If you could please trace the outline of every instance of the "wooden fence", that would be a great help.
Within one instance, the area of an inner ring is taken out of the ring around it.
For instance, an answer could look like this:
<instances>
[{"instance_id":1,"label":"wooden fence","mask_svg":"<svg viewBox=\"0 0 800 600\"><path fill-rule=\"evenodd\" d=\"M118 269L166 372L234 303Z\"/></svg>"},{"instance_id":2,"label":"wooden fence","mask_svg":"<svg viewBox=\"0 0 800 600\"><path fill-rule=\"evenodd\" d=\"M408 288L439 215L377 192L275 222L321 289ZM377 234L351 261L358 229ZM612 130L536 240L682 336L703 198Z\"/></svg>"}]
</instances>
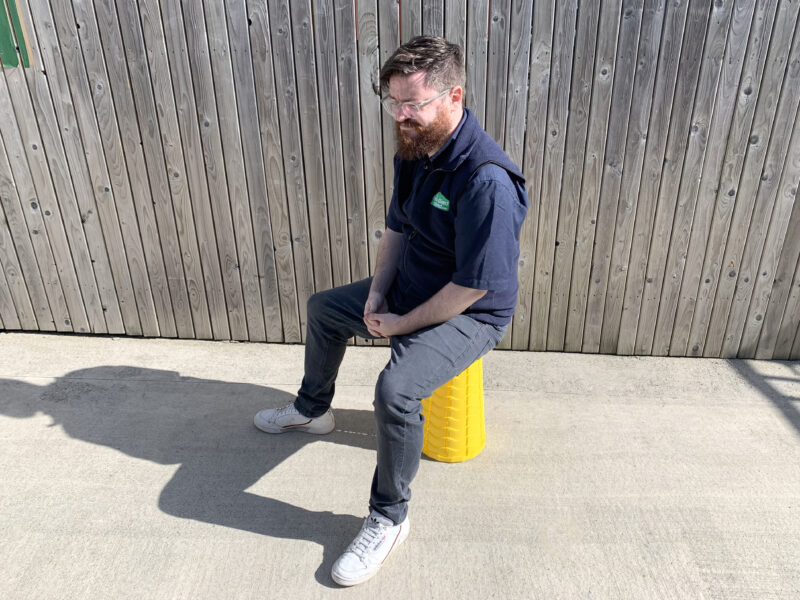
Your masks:
<instances>
[{"instance_id":1,"label":"wooden fence","mask_svg":"<svg viewBox=\"0 0 800 600\"><path fill-rule=\"evenodd\" d=\"M392 183L392 124L379 107L378 68L398 44L419 33L444 34L467 50L467 104L524 171L532 204L522 235L519 306L503 348L653 355L800 358L800 202L795 202L800 174L800 67L799 0L183 0L0 0L0 141L0 329L281 342L303 341L307 297L315 291L366 277L374 266Z\"/></svg>"}]
</instances>

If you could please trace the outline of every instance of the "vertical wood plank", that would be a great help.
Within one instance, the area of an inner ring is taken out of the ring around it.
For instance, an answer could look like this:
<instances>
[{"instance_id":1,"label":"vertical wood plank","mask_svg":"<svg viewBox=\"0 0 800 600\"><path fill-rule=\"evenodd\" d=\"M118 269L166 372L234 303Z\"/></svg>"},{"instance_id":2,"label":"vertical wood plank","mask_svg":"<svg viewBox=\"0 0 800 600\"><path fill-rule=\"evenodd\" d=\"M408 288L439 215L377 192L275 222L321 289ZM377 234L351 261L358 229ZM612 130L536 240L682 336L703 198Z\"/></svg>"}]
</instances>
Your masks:
<instances>
[{"instance_id":1,"label":"vertical wood plank","mask_svg":"<svg viewBox=\"0 0 800 600\"><path fill-rule=\"evenodd\" d=\"M603 317L610 270L615 229L614 225L620 194L630 113L636 70L637 53L643 16L643 0L625 0L622 11L608 129L598 203L594 249L590 274L582 348L584 352L600 352Z\"/></svg>"},{"instance_id":2,"label":"vertical wood plank","mask_svg":"<svg viewBox=\"0 0 800 600\"><path fill-rule=\"evenodd\" d=\"M134 103L131 82L127 68L110 68L108 72L109 86L116 112L116 122L121 140L124 160L127 165L127 175L138 221L139 234L145 258L157 321L154 328L151 315L143 319L143 334L148 335L161 335L174 338L177 334L168 280L159 234L156 214L152 198L144 155L144 150ZM95 9L106 65L127 65L127 59L122 41L120 24L114 3L99 3ZM71 138L65 136L64 143L70 157ZM83 194L78 191L76 181L76 195L80 203ZM69 117L71 111L60 111ZM59 121L64 123L64 116L59 115ZM115 156L111 162L123 159ZM77 124L73 124L70 129L77 129ZM94 237L88 234L89 241ZM73 179L76 172L73 167Z\"/></svg>"},{"instance_id":3,"label":"vertical wood plank","mask_svg":"<svg viewBox=\"0 0 800 600\"><path fill-rule=\"evenodd\" d=\"M426 0L422 4L422 31L424 35L437 36L444 36L445 0Z\"/></svg>"},{"instance_id":4,"label":"vertical wood plank","mask_svg":"<svg viewBox=\"0 0 800 600\"><path fill-rule=\"evenodd\" d=\"M19 252L26 258L22 262L26 281L36 281L35 273L40 273L44 287L37 291L45 292L40 296L36 294L33 298L40 330L70 332L72 327L58 272L40 212L32 206L39 203L26 160L23 145L13 112L4 77L0 77L0 139L5 150L0 158L0 179L5 180L6 195L2 198L5 215Z\"/></svg>"},{"instance_id":5,"label":"vertical wood plank","mask_svg":"<svg viewBox=\"0 0 800 600\"><path fill-rule=\"evenodd\" d=\"M312 251L314 258L314 273L316 290L329 289L333 284L332 269L345 272L341 262L346 256L346 244L337 243L337 248L333 251L327 225L333 220L336 224L336 232L346 231L341 207L330 207L333 211L328 211L328 200L325 193L324 170L322 159L321 137L319 115L320 111L316 80L316 63L311 25L310 5L307 0L290 2L293 46L296 58L295 67L297 74L297 96L300 115L300 129L303 146L308 209L311 232Z\"/></svg>"},{"instance_id":6,"label":"vertical wood plank","mask_svg":"<svg viewBox=\"0 0 800 600\"><path fill-rule=\"evenodd\" d=\"M637 64L625 149L624 163L614 233L614 238L604 312L600 349L604 353L616 352L619 338L625 287L633 237L634 223L648 140L648 130L655 83L662 26L666 7L661 3L646 3L640 34Z\"/></svg>"},{"instance_id":7,"label":"vertical wood plank","mask_svg":"<svg viewBox=\"0 0 800 600\"><path fill-rule=\"evenodd\" d=\"M205 11L202 2L183 3L183 19L186 24L185 31L195 99L199 123L206 179L208 186L226 303L231 338L235 340L248 340L247 320L231 203L223 149L220 120L217 107L209 43L205 25Z\"/></svg>"},{"instance_id":8,"label":"vertical wood plank","mask_svg":"<svg viewBox=\"0 0 800 600\"><path fill-rule=\"evenodd\" d=\"M753 330L758 329L759 336L756 357L762 359L777 358L777 341L782 329L782 323L787 311L787 304L792 288L795 269L800 257L800 204L797 200L797 189L790 188L779 191L779 201L792 205L791 213L786 226L785 241L775 271L774 283L759 281L753 298L760 299L759 286L768 287L769 301L763 321L763 326L752 326L751 315L754 310L758 310L757 304L751 309L745 329L743 341L756 334ZM800 156L800 136L798 129L796 115L792 144L789 151L789 156ZM794 163L790 157L787 162L787 166ZM781 357L788 358L788 353Z\"/></svg>"},{"instance_id":9,"label":"vertical wood plank","mask_svg":"<svg viewBox=\"0 0 800 600\"><path fill-rule=\"evenodd\" d=\"M217 248L215 225L204 168L202 143L200 137L197 107L192 81L191 69L189 61L184 19L179 2L164 2L161 6L163 24L178 121L183 149L188 191L197 232L200 263L202 267L204 288L207 298L212 338L219 340L231 339L222 275Z\"/></svg>"},{"instance_id":10,"label":"vertical wood plank","mask_svg":"<svg viewBox=\"0 0 800 600\"><path fill-rule=\"evenodd\" d=\"M768 179L760 185L768 191L759 190L759 198L762 194L769 194L771 203L771 218L764 239L758 239L753 244L749 239L742 265L754 263L752 294L741 294L738 288L729 320L723 352L734 351L732 344L726 348L729 339L736 340L736 356L750 358L757 357L757 350L761 350L758 337L771 337L774 341L775 333L762 334L762 325L766 329L771 294L782 295L784 307L786 286L779 283L784 275L780 270L780 260L783 252L794 257L799 240L794 241L787 235L800 181L800 114L797 109L800 95L797 85L800 63L797 53L800 36L796 36L793 56L775 126L778 134L789 136L789 132L783 132L785 123L795 123L788 148L783 147L774 161L768 156L764 171ZM787 119L782 110L786 104L792 105L794 112ZM783 170L779 184L770 184L777 179L777 173ZM754 219L760 218L758 202L754 214ZM748 256L748 249L754 256Z\"/></svg>"},{"instance_id":11,"label":"vertical wood plank","mask_svg":"<svg viewBox=\"0 0 800 600\"><path fill-rule=\"evenodd\" d=\"M370 272L374 272L378 246L385 224L384 182L382 128L379 81L380 61L379 37L377 3L373 2L359 1L358 6L358 47L359 69L359 92L361 99L361 141L364 160L364 172L366 211L366 221Z\"/></svg>"},{"instance_id":12,"label":"vertical wood plank","mask_svg":"<svg viewBox=\"0 0 800 600\"><path fill-rule=\"evenodd\" d=\"M561 187L568 121L571 76L577 11L577 2L556 2L555 31L553 41L553 56L549 102L547 118L547 132L544 154L544 176L540 201L533 296L532 329L529 347L536 350L545 350L547 346L547 326L551 303L551 290L557 223L559 211L559 191Z\"/></svg>"},{"instance_id":13,"label":"vertical wood plank","mask_svg":"<svg viewBox=\"0 0 800 600\"><path fill-rule=\"evenodd\" d=\"M515 0L512 5L512 11L510 15L508 80L506 96L506 107L505 130L503 136L505 141L504 148L509 157L522 169L524 161L526 116L527 106L531 43L532 6L529 1ZM513 320L508 327L505 335L497 347L501 349L511 348L513 340ZM519 349L526 349L528 344L520 345ZM523 327L528 329L526 320Z\"/></svg>"},{"instance_id":14,"label":"vertical wood plank","mask_svg":"<svg viewBox=\"0 0 800 600\"><path fill-rule=\"evenodd\" d=\"M616 66L617 43L623 7L622 0L610 0L601 6L598 30L585 157L582 167L582 179L575 236L574 252L570 277L569 300L564 343L564 350L571 352L581 352L587 307L589 281L602 176L602 164L609 125L609 119Z\"/></svg>"},{"instance_id":15,"label":"vertical wood plank","mask_svg":"<svg viewBox=\"0 0 800 600\"><path fill-rule=\"evenodd\" d=\"M490 10L487 79L485 129L502 147L505 143L505 124L508 87L509 51L509 42L511 35L511 0L495 0L491 5Z\"/></svg>"},{"instance_id":16,"label":"vertical wood plank","mask_svg":"<svg viewBox=\"0 0 800 600\"><path fill-rule=\"evenodd\" d=\"M773 359L784 360L796 360L798 357L798 351L797 342L800 338L799 330L800 326L800 259L795 266L793 280L778 334L773 355Z\"/></svg>"},{"instance_id":17,"label":"vertical wood plank","mask_svg":"<svg viewBox=\"0 0 800 600\"><path fill-rule=\"evenodd\" d=\"M706 355L706 341L709 329L715 295L721 275L729 276L735 264L729 268L721 264L734 208L736 194L744 163L745 153L756 106L757 92L763 71L775 14L775 3L757 7L754 29L751 34L735 111L727 141L727 148L720 178L716 188L713 217L702 272L702 281L697 297L689 339L690 355ZM720 350L709 347L709 355L718 355Z\"/></svg>"},{"instance_id":18,"label":"vertical wood plank","mask_svg":"<svg viewBox=\"0 0 800 600\"><path fill-rule=\"evenodd\" d=\"M286 3L280 0L269 0L269 21L273 52L276 83L280 82L281 93L277 96L281 139L286 179L289 214L294 245L296 277L301 333L302 339L305 340L306 306L308 298L314 293L316 261L312 259L312 245L303 168L304 157L300 131L291 26L288 7Z\"/></svg>"},{"instance_id":19,"label":"vertical wood plank","mask_svg":"<svg viewBox=\"0 0 800 600\"><path fill-rule=\"evenodd\" d=\"M294 251L288 204L287 201L280 135L280 123L278 115L278 95L274 73L272 43L266 0L252 0L247 3L250 22L250 43L252 51L263 159L265 163L266 181L279 290L284 342L299 343L302 338L295 276L296 272L302 273L306 268L303 262L310 263L310 252L303 248L299 253Z\"/></svg>"},{"instance_id":20,"label":"vertical wood plank","mask_svg":"<svg viewBox=\"0 0 800 600\"><path fill-rule=\"evenodd\" d=\"M737 277L721 277L717 289L706 346L714 356L732 357L737 355L746 312L754 282L760 277L759 261L766 232L775 202L775 195L770 193L770 175L775 172L776 165L782 165L786 159L786 152L791 135L791 128L786 126L796 113L798 93L797 82L788 81L790 100L779 105L779 98L785 98L782 88L786 71L787 59L800 3L787 13L782 10L789 7L784 2L777 16L764 71L746 150L745 162L742 171L723 258L723 265L733 264Z\"/></svg>"},{"instance_id":21,"label":"vertical wood plank","mask_svg":"<svg viewBox=\"0 0 800 600\"><path fill-rule=\"evenodd\" d=\"M485 126L486 116L487 72L486 66L488 58L488 38L489 0L471 0L467 8L467 41L465 51L466 73L466 105L475 115L481 126Z\"/></svg>"},{"instance_id":22,"label":"vertical wood plank","mask_svg":"<svg viewBox=\"0 0 800 600\"><path fill-rule=\"evenodd\" d=\"M22 329L18 318L8 283L6 279L5 270L0 267L0 330L17 330ZM0 252L2 252L2 244L5 231L0 234ZM3 265L1 257L0 259L0 266ZM0 229L3 229L1 225Z\"/></svg>"},{"instance_id":23,"label":"vertical wood plank","mask_svg":"<svg viewBox=\"0 0 800 600\"><path fill-rule=\"evenodd\" d=\"M349 242L350 266L350 276L352 281L358 281L369 276L369 263L366 221L366 206L364 172L364 161L362 150L361 104L359 90L358 58L356 44L356 17L354 5L348 0L337 0L334 14L340 102L344 179L344 190L347 215L347 235Z\"/></svg>"},{"instance_id":24,"label":"vertical wood plank","mask_svg":"<svg viewBox=\"0 0 800 600\"><path fill-rule=\"evenodd\" d=\"M700 181L708 147L712 118L721 76L722 62L733 11L734 0L725 0L712 6L693 110L687 144L681 156L683 164L667 255L651 351L655 355L668 355L675 320L682 278L687 260L687 252L698 195ZM642 312L652 316L651 304L655 304L654 294L647 294Z\"/></svg>"},{"instance_id":25,"label":"vertical wood plank","mask_svg":"<svg viewBox=\"0 0 800 600\"><path fill-rule=\"evenodd\" d=\"M130 0L118 0L117 8L132 90L147 172L150 183L151 201L155 203L155 213L172 305L172 314L175 321L175 331L170 331L167 324L162 324L162 333L166 336L190 337L193 332L188 293L170 192L170 188L159 126L155 97L142 27L137 4ZM146 240L145 245L155 242Z\"/></svg>"},{"instance_id":26,"label":"vertical wood plank","mask_svg":"<svg viewBox=\"0 0 800 600\"><path fill-rule=\"evenodd\" d=\"M405 43L416 36L422 35L423 31L423 25L422 21L423 11L423 4L422 0L379 0L382 2L381 11L383 13L385 7L391 10L390 5L399 2L400 18L399 22L400 34L400 43Z\"/></svg>"},{"instance_id":27,"label":"vertical wood plank","mask_svg":"<svg viewBox=\"0 0 800 600\"><path fill-rule=\"evenodd\" d=\"M225 5L219 0L204 0L206 32L208 36L214 92L216 99L222 146L222 155L227 176L228 195L230 199L238 261L237 267L241 275L243 298L247 323L247 340L264 341L266 336L253 226L253 215L247 177L235 86L230 44L227 31Z\"/></svg>"},{"instance_id":28,"label":"vertical wood plank","mask_svg":"<svg viewBox=\"0 0 800 600\"><path fill-rule=\"evenodd\" d=\"M248 18L244 0L225 1L227 15L234 88L238 113L247 190L254 240L257 279L260 290L258 301L263 317L266 340L270 342L279 342L283 338L280 305L272 228L267 196L266 175L259 132L260 126L255 86L253 58L250 50Z\"/></svg>"},{"instance_id":29,"label":"vertical wood plank","mask_svg":"<svg viewBox=\"0 0 800 600\"><path fill-rule=\"evenodd\" d=\"M517 308L512 323L512 347L516 349L528 349L532 324L531 313L540 195L542 187L547 108L549 93L555 6L554 0L534 3L529 75L529 95L527 103L526 128L521 169L525 177L530 206L520 234L520 256L518 264L519 291Z\"/></svg>"},{"instance_id":30,"label":"vertical wood plank","mask_svg":"<svg viewBox=\"0 0 800 600\"><path fill-rule=\"evenodd\" d=\"M449 41L458 45L462 48L466 60L467 30L467 0L445 0L444 11L444 35Z\"/></svg>"},{"instance_id":31,"label":"vertical wood plank","mask_svg":"<svg viewBox=\"0 0 800 600\"><path fill-rule=\"evenodd\" d=\"M330 2L316 3L313 21L314 25L314 38L317 69L321 142L326 152L321 152L324 171L324 188L327 201L333 271L332 281L334 286L339 286L350 282L350 268L346 194L344 186L344 163L339 95L334 8Z\"/></svg>"},{"instance_id":32,"label":"vertical wood plank","mask_svg":"<svg viewBox=\"0 0 800 600\"><path fill-rule=\"evenodd\" d=\"M708 139L714 141L708 146L701 176L686 256L685 268L681 282L677 309L671 336L669 355L684 356L689 353L688 343L703 267L703 260L710 230L714 198L726 151L726 145L720 141L727 139L731 126L747 45L746 41L752 28L755 5L745 0L734 3L734 10L727 41L711 124L708 130ZM700 351L699 346L691 350L696 356Z\"/></svg>"},{"instance_id":33,"label":"vertical wood plank","mask_svg":"<svg viewBox=\"0 0 800 600\"><path fill-rule=\"evenodd\" d=\"M641 305L645 289L652 228L664 172L668 170L665 155L670 128L677 127L682 134L680 122L672 125L673 105L678 101L675 94L679 64L683 52L684 30L689 2L674 2L667 5L662 34L659 63L657 69L649 124L646 132L647 140L634 222L632 226L633 237L631 241L627 267L617 346L617 353L627 355L634 353ZM693 14L696 23L707 15L707 10L705 15ZM693 65L698 64L695 56Z\"/></svg>"},{"instance_id":34,"label":"vertical wood plank","mask_svg":"<svg viewBox=\"0 0 800 600\"><path fill-rule=\"evenodd\" d=\"M570 292L571 276L576 240L577 222L588 133L600 8L600 3L589 3L579 7L574 51L568 127L567 127L564 170L558 206L559 211L554 252L553 272L547 340L547 349L564 351Z\"/></svg>"},{"instance_id":35,"label":"vertical wood plank","mask_svg":"<svg viewBox=\"0 0 800 600\"><path fill-rule=\"evenodd\" d=\"M26 237L20 240L21 252L16 249L12 229L14 217L6 212L6 205L18 203L3 142L0 137L0 267L9 290L15 311L14 318L8 313L4 313L7 324L17 321L22 329L32 331L40 329L37 320L36 311L34 307L35 298L41 298L40 304L44 309L47 305L43 285L29 241ZM24 263L32 260L31 268L26 268ZM49 315L49 306L46 313Z\"/></svg>"},{"instance_id":36,"label":"vertical wood plank","mask_svg":"<svg viewBox=\"0 0 800 600\"><path fill-rule=\"evenodd\" d=\"M702 58L703 49L710 11L703 3L693 2L689 7L674 96L668 136L663 161L661 180L652 228L652 236L642 290L641 308L638 312L638 323L636 327L634 353L651 355L663 280L665 276L666 265L681 179L681 171L684 164L682 158L686 153L691 124L692 112Z\"/></svg>"}]
</instances>

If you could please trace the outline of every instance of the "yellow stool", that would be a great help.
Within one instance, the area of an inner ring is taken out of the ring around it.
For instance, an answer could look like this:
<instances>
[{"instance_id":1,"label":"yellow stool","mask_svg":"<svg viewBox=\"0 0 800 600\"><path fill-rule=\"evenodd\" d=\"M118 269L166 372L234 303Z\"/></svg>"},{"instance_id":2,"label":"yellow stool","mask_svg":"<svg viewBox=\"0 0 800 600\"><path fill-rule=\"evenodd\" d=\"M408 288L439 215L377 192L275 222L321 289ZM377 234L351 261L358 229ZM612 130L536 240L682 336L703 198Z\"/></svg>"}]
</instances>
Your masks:
<instances>
[{"instance_id":1,"label":"yellow stool","mask_svg":"<svg viewBox=\"0 0 800 600\"><path fill-rule=\"evenodd\" d=\"M431 397L422 400L422 412L425 417L424 426L424 439L422 451L427 457L444 462L461 462L477 456L485 445L482 362L480 358L454 378L436 390Z\"/></svg>"}]
</instances>

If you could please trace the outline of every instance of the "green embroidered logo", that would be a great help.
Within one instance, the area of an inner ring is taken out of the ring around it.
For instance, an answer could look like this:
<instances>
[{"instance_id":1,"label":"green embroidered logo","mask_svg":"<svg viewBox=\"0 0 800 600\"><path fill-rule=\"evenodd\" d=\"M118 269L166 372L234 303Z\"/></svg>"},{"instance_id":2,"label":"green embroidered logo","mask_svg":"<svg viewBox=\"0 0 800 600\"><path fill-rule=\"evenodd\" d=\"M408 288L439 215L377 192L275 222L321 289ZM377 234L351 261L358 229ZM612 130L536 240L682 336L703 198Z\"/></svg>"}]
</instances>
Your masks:
<instances>
[{"instance_id":1,"label":"green embroidered logo","mask_svg":"<svg viewBox=\"0 0 800 600\"><path fill-rule=\"evenodd\" d=\"M436 192L438 193L432 198L431 205L440 210L447 211L449 210L450 204L449 200L440 192Z\"/></svg>"}]
</instances>

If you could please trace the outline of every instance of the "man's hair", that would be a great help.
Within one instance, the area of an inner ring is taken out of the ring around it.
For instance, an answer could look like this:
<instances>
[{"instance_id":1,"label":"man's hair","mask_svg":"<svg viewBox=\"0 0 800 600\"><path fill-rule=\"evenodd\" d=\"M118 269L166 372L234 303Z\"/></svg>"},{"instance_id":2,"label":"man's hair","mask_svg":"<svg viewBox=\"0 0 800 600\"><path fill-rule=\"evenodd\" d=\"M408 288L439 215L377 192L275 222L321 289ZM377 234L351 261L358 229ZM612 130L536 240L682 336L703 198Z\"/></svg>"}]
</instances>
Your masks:
<instances>
[{"instance_id":1,"label":"man's hair","mask_svg":"<svg viewBox=\"0 0 800 600\"><path fill-rule=\"evenodd\" d=\"M427 87L442 91L457 86L463 87L466 80L463 53L461 48L442 37L424 36L418 36L400 46L384 64L380 73L380 88L382 95L388 91L390 78L395 75L410 75L421 71L425 72L424 82Z\"/></svg>"}]
</instances>

